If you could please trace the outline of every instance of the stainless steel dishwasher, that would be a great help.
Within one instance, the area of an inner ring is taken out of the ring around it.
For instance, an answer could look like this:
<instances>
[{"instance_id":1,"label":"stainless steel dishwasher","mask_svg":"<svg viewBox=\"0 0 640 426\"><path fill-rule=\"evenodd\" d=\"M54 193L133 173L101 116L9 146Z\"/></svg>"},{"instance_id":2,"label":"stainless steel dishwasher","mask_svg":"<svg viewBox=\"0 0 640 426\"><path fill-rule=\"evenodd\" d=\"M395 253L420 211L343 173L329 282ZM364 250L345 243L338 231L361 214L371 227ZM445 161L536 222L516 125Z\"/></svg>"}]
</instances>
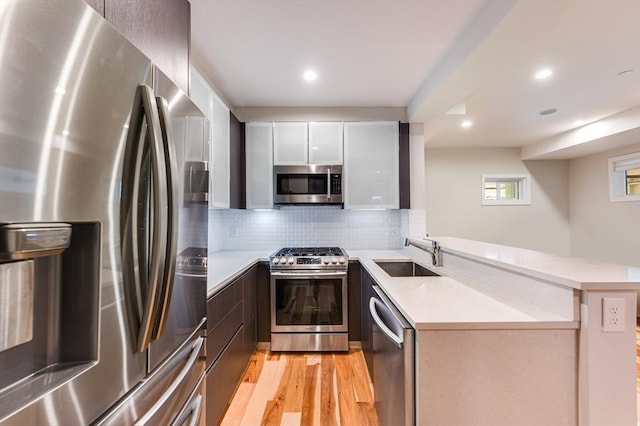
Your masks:
<instances>
[{"instance_id":1,"label":"stainless steel dishwasher","mask_svg":"<svg viewBox=\"0 0 640 426\"><path fill-rule=\"evenodd\" d=\"M389 300L378 286L373 286L374 293L369 302L369 308L372 321L373 377L375 406L380 426L415 425L415 401L414 338L415 331L402 315Z\"/></svg>"}]
</instances>

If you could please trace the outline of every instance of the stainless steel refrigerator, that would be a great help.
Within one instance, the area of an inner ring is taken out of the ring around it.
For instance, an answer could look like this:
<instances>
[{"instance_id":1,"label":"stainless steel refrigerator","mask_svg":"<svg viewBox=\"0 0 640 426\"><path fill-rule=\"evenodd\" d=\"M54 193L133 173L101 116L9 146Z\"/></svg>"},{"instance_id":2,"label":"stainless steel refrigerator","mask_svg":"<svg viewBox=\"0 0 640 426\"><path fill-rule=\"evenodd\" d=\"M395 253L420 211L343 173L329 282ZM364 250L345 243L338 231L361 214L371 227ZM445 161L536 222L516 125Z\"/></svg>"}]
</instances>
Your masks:
<instances>
[{"instance_id":1,"label":"stainless steel refrigerator","mask_svg":"<svg viewBox=\"0 0 640 426\"><path fill-rule=\"evenodd\" d=\"M195 197L189 193L191 165L205 162L208 154L208 122L196 106L133 45L82 0L0 0L0 424L167 424L205 420L202 411L204 367L201 332L205 319L206 279L190 279L188 274L180 274L177 253L189 247L207 248L207 196Z\"/></svg>"}]
</instances>

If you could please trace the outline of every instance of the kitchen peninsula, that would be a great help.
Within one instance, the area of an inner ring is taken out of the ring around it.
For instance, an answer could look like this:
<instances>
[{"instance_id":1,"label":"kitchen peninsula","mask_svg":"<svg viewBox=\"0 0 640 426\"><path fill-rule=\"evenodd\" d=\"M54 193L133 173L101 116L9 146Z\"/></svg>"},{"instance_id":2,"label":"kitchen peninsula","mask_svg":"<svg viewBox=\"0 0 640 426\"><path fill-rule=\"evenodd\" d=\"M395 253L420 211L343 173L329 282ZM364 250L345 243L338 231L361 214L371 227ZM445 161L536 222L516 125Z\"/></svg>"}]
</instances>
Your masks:
<instances>
[{"instance_id":1,"label":"kitchen peninsula","mask_svg":"<svg viewBox=\"0 0 640 426\"><path fill-rule=\"evenodd\" d=\"M351 261L359 261L363 272L369 274L416 330L416 423L421 424L467 422L504 423L517 417L519 424L631 424L636 422L635 379L635 331L636 293L640 288L640 269L549 255L544 253L454 238L438 237L442 252L442 266L431 267L432 259L429 254L413 246L395 250L347 250ZM221 251L209 255L209 296L215 294L257 262L268 260L269 253ZM391 278L373 261L411 259L438 272L440 277ZM602 330L603 298L624 302L620 320L625 326L622 332L606 332ZM421 239L412 239L418 245Z\"/></svg>"}]
</instances>

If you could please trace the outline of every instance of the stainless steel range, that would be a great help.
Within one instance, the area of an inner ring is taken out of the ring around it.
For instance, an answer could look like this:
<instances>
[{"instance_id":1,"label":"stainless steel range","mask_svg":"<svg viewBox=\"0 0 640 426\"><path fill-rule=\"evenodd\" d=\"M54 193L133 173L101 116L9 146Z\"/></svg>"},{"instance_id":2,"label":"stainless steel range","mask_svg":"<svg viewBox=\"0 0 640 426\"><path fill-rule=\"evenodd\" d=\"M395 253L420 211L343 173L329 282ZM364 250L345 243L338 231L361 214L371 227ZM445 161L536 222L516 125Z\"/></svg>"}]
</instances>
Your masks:
<instances>
[{"instance_id":1,"label":"stainless steel range","mask_svg":"<svg viewBox=\"0 0 640 426\"><path fill-rule=\"evenodd\" d=\"M297 248L282 248L270 257L271 285L271 351L348 351L348 317L347 282L348 256L343 249L335 247L301 247Z\"/></svg>"}]
</instances>

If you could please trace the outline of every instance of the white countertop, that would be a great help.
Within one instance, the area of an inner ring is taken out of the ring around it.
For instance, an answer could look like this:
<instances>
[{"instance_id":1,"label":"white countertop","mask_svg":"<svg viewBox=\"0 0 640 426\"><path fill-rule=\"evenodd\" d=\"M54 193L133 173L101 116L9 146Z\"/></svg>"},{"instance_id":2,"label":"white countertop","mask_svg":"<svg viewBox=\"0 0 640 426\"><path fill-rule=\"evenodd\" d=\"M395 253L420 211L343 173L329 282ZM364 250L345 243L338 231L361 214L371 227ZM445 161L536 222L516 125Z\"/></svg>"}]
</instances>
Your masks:
<instances>
[{"instance_id":1,"label":"white countertop","mask_svg":"<svg viewBox=\"0 0 640 426\"><path fill-rule=\"evenodd\" d=\"M357 259L376 281L412 325L418 330L465 329L532 329L561 327L566 328L578 328L577 323L550 313L538 311L527 312L502 300L498 300L449 277L422 277L394 278L390 276L374 263L373 259L410 259L403 250L347 250L351 260ZM210 297L238 277L245 271L259 261L267 261L270 253L255 251L218 251L210 254L208 260L209 272L207 294Z\"/></svg>"},{"instance_id":2,"label":"white countertop","mask_svg":"<svg viewBox=\"0 0 640 426\"><path fill-rule=\"evenodd\" d=\"M554 255L538 251L511 247L488 243L450 237L429 237L440 242L443 251L492 264L517 272L522 273L538 278L548 280L570 287L581 290L640 290L640 267L635 267L623 265L598 262L579 258ZM410 240L424 244L425 240L417 239Z\"/></svg>"},{"instance_id":3,"label":"white countertop","mask_svg":"<svg viewBox=\"0 0 640 426\"><path fill-rule=\"evenodd\" d=\"M531 329L554 328L578 328L578 323L549 312L538 310L525 311L502 300L501 301L446 276L434 277L390 277L373 260L392 260L409 259L402 250L366 251L365 250L348 251L350 256L359 260L362 266L376 281L385 293L413 326L418 330L469 329ZM435 272L444 273L436 268Z\"/></svg>"},{"instance_id":4,"label":"white countertop","mask_svg":"<svg viewBox=\"0 0 640 426\"><path fill-rule=\"evenodd\" d=\"M207 296L208 298L212 296L242 274L246 270L255 264L261 261L268 261L269 253L257 251L220 251L208 254L208 269Z\"/></svg>"}]
</instances>

